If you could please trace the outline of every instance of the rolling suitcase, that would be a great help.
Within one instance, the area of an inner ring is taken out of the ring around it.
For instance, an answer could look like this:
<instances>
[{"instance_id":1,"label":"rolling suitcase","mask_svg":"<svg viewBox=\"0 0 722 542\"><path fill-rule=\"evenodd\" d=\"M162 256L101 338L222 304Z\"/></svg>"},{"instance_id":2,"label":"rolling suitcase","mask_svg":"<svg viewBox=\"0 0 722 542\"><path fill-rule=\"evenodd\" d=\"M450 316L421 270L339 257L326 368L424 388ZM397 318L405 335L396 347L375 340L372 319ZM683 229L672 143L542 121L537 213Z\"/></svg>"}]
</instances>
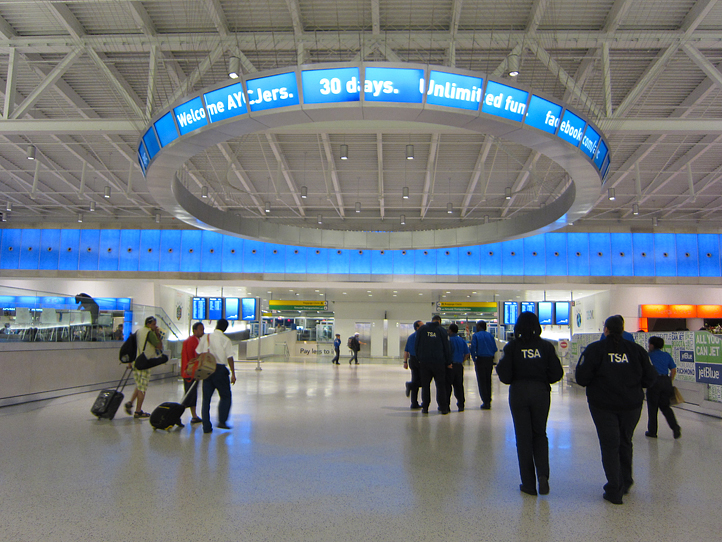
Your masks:
<instances>
[{"instance_id":1,"label":"rolling suitcase","mask_svg":"<svg viewBox=\"0 0 722 542\"><path fill-rule=\"evenodd\" d=\"M155 408L151 414L149 421L154 431L158 429L170 431L175 425L181 428L185 425L181 422L181 418L185 410L185 401L187 397L196 386L198 381L194 381L190 388L183 397L181 403L171 402L165 402Z\"/></svg>"},{"instance_id":2,"label":"rolling suitcase","mask_svg":"<svg viewBox=\"0 0 722 542\"><path fill-rule=\"evenodd\" d=\"M122 391L129 379L132 373L132 368L127 366L124 373L115 389L102 389L91 408L91 413L101 419L113 419L124 398Z\"/></svg>"}]
</instances>

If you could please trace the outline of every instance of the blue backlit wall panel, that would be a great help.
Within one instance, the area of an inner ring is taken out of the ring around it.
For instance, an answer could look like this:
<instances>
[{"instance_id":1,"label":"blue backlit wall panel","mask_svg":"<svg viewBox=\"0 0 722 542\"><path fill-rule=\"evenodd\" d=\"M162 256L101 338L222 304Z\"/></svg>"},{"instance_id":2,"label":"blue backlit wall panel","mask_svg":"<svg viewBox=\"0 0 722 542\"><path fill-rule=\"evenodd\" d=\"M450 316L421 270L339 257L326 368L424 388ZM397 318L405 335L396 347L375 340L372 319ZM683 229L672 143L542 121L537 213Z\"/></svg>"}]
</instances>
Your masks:
<instances>
[{"instance_id":1,"label":"blue backlit wall panel","mask_svg":"<svg viewBox=\"0 0 722 542\"><path fill-rule=\"evenodd\" d=\"M459 269L458 260L460 249L455 247L453 248L437 249L437 275L448 275L455 276L459 274Z\"/></svg>"},{"instance_id":2,"label":"blue backlit wall panel","mask_svg":"<svg viewBox=\"0 0 722 542\"><path fill-rule=\"evenodd\" d=\"M675 234L654 234L654 248L655 268L656 276L665 277L670 277L677 276L677 258L676 251Z\"/></svg>"},{"instance_id":3,"label":"blue backlit wall panel","mask_svg":"<svg viewBox=\"0 0 722 542\"><path fill-rule=\"evenodd\" d=\"M41 247L38 268L42 270L57 270L60 250L60 242L61 230L55 229L43 229L41 236ZM115 252L117 253L117 246ZM119 234L119 230L116 230Z\"/></svg>"},{"instance_id":4,"label":"blue backlit wall panel","mask_svg":"<svg viewBox=\"0 0 722 542\"><path fill-rule=\"evenodd\" d=\"M328 272L332 274L349 274L349 259L350 255L348 250L329 250Z\"/></svg>"},{"instance_id":5,"label":"blue backlit wall panel","mask_svg":"<svg viewBox=\"0 0 722 542\"><path fill-rule=\"evenodd\" d=\"M142 230L140 238L139 261L139 271L144 272L158 272L160 260L160 238L161 240L160 230Z\"/></svg>"},{"instance_id":6,"label":"blue backlit wall panel","mask_svg":"<svg viewBox=\"0 0 722 542\"><path fill-rule=\"evenodd\" d=\"M289 274L305 274L307 267L306 265L307 253L309 249L305 247L291 246L285 246L285 272Z\"/></svg>"},{"instance_id":7,"label":"blue backlit wall panel","mask_svg":"<svg viewBox=\"0 0 722 542\"><path fill-rule=\"evenodd\" d=\"M138 271L139 259L140 237L140 230L122 230L120 240L119 271Z\"/></svg>"},{"instance_id":8,"label":"blue backlit wall panel","mask_svg":"<svg viewBox=\"0 0 722 542\"><path fill-rule=\"evenodd\" d=\"M502 243L493 243L488 245L469 247L464 247L460 249L460 274L464 275L469 274L471 275L476 274L494 276L499 276L502 272ZM476 257L478 271L474 273L465 272L472 270L466 266L473 262L474 257Z\"/></svg>"},{"instance_id":9,"label":"blue backlit wall panel","mask_svg":"<svg viewBox=\"0 0 722 542\"><path fill-rule=\"evenodd\" d=\"M201 267L201 272L212 273L220 273L222 269L222 261L223 235L216 232L208 231L202 231L202 238Z\"/></svg>"},{"instance_id":10,"label":"blue backlit wall panel","mask_svg":"<svg viewBox=\"0 0 722 542\"><path fill-rule=\"evenodd\" d=\"M566 276L568 272L567 267L567 238L566 234L560 233L549 233L544 235L546 250L546 275L551 276Z\"/></svg>"},{"instance_id":11,"label":"blue backlit wall panel","mask_svg":"<svg viewBox=\"0 0 722 542\"><path fill-rule=\"evenodd\" d=\"M633 276L634 262L633 264L632 233L610 233L611 245L611 254L612 272L614 276Z\"/></svg>"},{"instance_id":12,"label":"blue backlit wall panel","mask_svg":"<svg viewBox=\"0 0 722 542\"><path fill-rule=\"evenodd\" d=\"M655 238L654 234L648 233L634 233L632 237L633 243L633 254L634 276L655 276L655 260L654 256L655 244Z\"/></svg>"},{"instance_id":13,"label":"blue backlit wall panel","mask_svg":"<svg viewBox=\"0 0 722 542\"><path fill-rule=\"evenodd\" d=\"M243 249L244 239L233 236L223 236L222 272L227 273L243 273Z\"/></svg>"},{"instance_id":14,"label":"blue backlit wall panel","mask_svg":"<svg viewBox=\"0 0 722 542\"><path fill-rule=\"evenodd\" d=\"M41 230L35 230L27 229L22 231L19 264L19 269L38 269L41 238Z\"/></svg>"},{"instance_id":15,"label":"blue backlit wall panel","mask_svg":"<svg viewBox=\"0 0 722 542\"><path fill-rule=\"evenodd\" d=\"M524 261L523 274L529 276L544 276L547 274L546 269L545 244L545 238L543 234L522 239L523 243L523 249Z\"/></svg>"},{"instance_id":16,"label":"blue backlit wall panel","mask_svg":"<svg viewBox=\"0 0 722 542\"><path fill-rule=\"evenodd\" d=\"M362 274L367 275L371 274L371 250L349 250L349 272L352 274Z\"/></svg>"},{"instance_id":17,"label":"blue backlit wall panel","mask_svg":"<svg viewBox=\"0 0 722 542\"><path fill-rule=\"evenodd\" d=\"M119 253L121 230L101 230L100 235L98 261L98 271L117 271L119 266Z\"/></svg>"},{"instance_id":18,"label":"blue backlit wall panel","mask_svg":"<svg viewBox=\"0 0 722 542\"><path fill-rule=\"evenodd\" d=\"M285 270L285 246L277 244L265 244L265 250L264 273L284 274Z\"/></svg>"},{"instance_id":19,"label":"blue backlit wall panel","mask_svg":"<svg viewBox=\"0 0 722 542\"><path fill-rule=\"evenodd\" d=\"M309 248L307 255L307 274L315 274L324 275L328 273L328 267L329 253L332 249L324 248Z\"/></svg>"},{"instance_id":20,"label":"blue backlit wall panel","mask_svg":"<svg viewBox=\"0 0 722 542\"><path fill-rule=\"evenodd\" d=\"M611 242L609 233L588 233L589 245L589 254L590 276L611 276Z\"/></svg>"},{"instance_id":21,"label":"blue backlit wall panel","mask_svg":"<svg viewBox=\"0 0 722 542\"><path fill-rule=\"evenodd\" d=\"M393 275L414 275L414 258L413 251L408 250L396 251L394 251Z\"/></svg>"},{"instance_id":22,"label":"blue backlit wall panel","mask_svg":"<svg viewBox=\"0 0 722 542\"><path fill-rule=\"evenodd\" d=\"M22 234L22 230L18 229L6 229L2 231L2 257L0 263L0 267L3 269L18 269Z\"/></svg>"},{"instance_id":23,"label":"blue backlit wall panel","mask_svg":"<svg viewBox=\"0 0 722 542\"><path fill-rule=\"evenodd\" d=\"M80 230L61 230L61 242L58 269L63 270L78 271L80 238Z\"/></svg>"},{"instance_id":24,"label":"blue backlit wall panel","mask_svg":"<svg viewBox=\"0 0 722 542\"><path fill-rule=\"evenodd\" d=\"M200 272L201 268L203 245L202 231L194 230L183 230L181 237L181 256L180 265L184 272Z\"/></svg>"},{"instance_id":25,"label":"blue backlit wall panel","mask_svg":"<svg viewBox=\"0 0 722 542\"><path fill-rule=\"evenodd\" d=\"M375 275L389 275L393 274L393 251L383 250L373 250L371 256L372 270Z\"/></svg>"},{"instance_id":26,"label":"blue backlit wall panel","mask_svg":"<svg viewBox=\"0 0 722 542\"><path fill-rule=\"evenodd\" d=\"M258 241L245 239L243 246L243 273L264 273L264 243Z\"/></svg>"},{"instance_id":27,"label":"blue backlit wall panel","mask_svg":"<svg viewBox=\"0 0 722 542\"><path fill-rule=\"evenodd\" d=\"M524 254L523 256L524 243L523 239L518 239L516 240L506 241L502 243L502 274L505 276L521 276L524 272Z\"/></svg>"},{"instance_id":28,"label":"blue backlit wall panel","mask_svg":"<svg viewBox=\"0 0 722 542\"><path fill-rule=\"evenodd\" d=\"M159 268L161 272L178 272L182 269L180 268L181 254L182 231L178 230L162 230L160 238L159 260Z\"/></svg>"},{"instance_id":29,"label":"blue backlit wall panel","mask_svg":"<svg viewBox=\"0 0 722 542\"><path fill-rule=\"evenodd\" d=\"M590 259L589 236L587 233L566 233L567 247L567 267L569 276L590 276Z\"/></svg>"},{"instance_id":30,"label":"blue backlit wall panel","mask_svg":"<svg viewBox=\"0 0 722 542\"><path fill-rule=\"evenodd\" d=\"M78 269L82 271L94 271L98 269L100 238L100 230L85 230L80 230L79 255Z\"/></svg>"},{"instance_id":31,"label":"blue backlit wall panel","mask_svg":"<svg viewBox=\"0 0 722 542\"><path fill-rule=\"evenodd\" d=\"M682 277L694 277L699 276L699 261L698 254L697 235L693 234L676 234L676 246L677 276Z\"/></svg>"},{"instance_id":32,"label":"blue backlit wall panel","mask_svg":"<svg viewBox=\"0 0 722 542\"><path fill-rule=\"evenodd\" d=\"M437 271L436 266L436 250L415 250L414 254L415 259L414 270L415 275L435 275Z\"/></svg>"},{"instance_id":33,"label":"blue backlit wall panel","mask_svg":"<svg viewBox=\"0 0 722 542\"><path fill-rule=\"evenodd\" d=\"M700 277L720 277L720 237L716 234L698 234L699 260L699 272Z\"/></svg>"}]
</instances>

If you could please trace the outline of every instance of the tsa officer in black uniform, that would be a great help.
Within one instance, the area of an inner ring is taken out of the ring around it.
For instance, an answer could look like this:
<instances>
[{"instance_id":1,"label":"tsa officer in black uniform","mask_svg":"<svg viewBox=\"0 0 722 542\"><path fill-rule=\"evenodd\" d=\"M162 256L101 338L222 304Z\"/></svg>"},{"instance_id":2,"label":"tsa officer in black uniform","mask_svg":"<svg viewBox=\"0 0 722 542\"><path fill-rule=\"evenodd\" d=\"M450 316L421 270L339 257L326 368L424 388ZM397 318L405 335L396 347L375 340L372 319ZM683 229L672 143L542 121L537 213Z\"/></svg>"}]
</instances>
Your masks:
<instances>
[{"instance_id":1,"label":"tsa officer in black uniform","mask_svg":"<svg viewBox=\"0 0 722 542\"><path fill-rule=\"evenodd\" d=\"M604 331L605 339L589 344L581 355L575 374L577 383L585 387L590 413L595 424L599 439L603 466L607 480L604 490L603 498L615 504L624 504L622 499L633 483L632 473L633 439L634 431L640 418L644 396L643 388L648 388L655 382L657 373L650 361L646 351L634 342L625 340L622 335L624 328L622 319L617 315L606 319Z\"/></svg>"},{"instance_id":2,"label":"tsa officer in black uniform","mask_svg":"<svg viewBox=\"0 0 722 542\"><path fill-rule=\"evenodd\" d=\"M554 346L549 342L540 338L542 330L536 315L531 312L522 312L519 317L514 329L514 338L504 347L503 356L496 368L500 381L510 385L509 394L509 403L514 425L521 482L520 491L532 495L537 495L536 484L538 479L539 493L545 495L549 493L549 457L546 427L550 406L551 383L559 381L563 375L563 370Z\"/></svg>"},{"instance_id":3,"label":"tsa officer in black uniform","mask_svg":"<svg viewBox=\"0 0 722 542\"><path fill-rule=\"evenodd\" d=\"M446 393L446 368L451 365L451 357L447 332L441 325L441 316L435 315L432 320L418 329L415 335L415 348L416 356L419 362L422 390L422 412L427 414L430 402L430 385L432 378L436 384L436 398L438 407L442 414L449 414L449 408Z\"/></svg>"}]
</instances>

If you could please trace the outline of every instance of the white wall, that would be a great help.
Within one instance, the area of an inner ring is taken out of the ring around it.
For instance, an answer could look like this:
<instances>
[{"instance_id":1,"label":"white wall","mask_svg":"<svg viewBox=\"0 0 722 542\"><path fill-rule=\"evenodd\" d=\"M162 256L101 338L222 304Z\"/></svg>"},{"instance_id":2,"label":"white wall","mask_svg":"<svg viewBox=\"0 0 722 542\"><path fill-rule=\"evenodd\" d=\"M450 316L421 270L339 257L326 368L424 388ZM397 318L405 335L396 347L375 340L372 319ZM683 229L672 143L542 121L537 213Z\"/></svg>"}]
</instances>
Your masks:
<instances>
[{"instance_id":1,"label":"white wall","mask_svg":"<svg viewBox=\"0 0 722 542\"><path fill-rule=\"evenodd\" d=\"M613 314L622 314L621 312L611 312L616 309L610 308L610 293L605 291L575 300L575 305L572 310L573 328L573 333L591 333L602 332L604 323L607 317ZM635 319L630 316L630 324L636 326L637 324ZM576 325L581 319L581 326ZM628 315L623 315L626 321ZM576 315L581 315L579 320Z\"/></svg>"}]
</instances>

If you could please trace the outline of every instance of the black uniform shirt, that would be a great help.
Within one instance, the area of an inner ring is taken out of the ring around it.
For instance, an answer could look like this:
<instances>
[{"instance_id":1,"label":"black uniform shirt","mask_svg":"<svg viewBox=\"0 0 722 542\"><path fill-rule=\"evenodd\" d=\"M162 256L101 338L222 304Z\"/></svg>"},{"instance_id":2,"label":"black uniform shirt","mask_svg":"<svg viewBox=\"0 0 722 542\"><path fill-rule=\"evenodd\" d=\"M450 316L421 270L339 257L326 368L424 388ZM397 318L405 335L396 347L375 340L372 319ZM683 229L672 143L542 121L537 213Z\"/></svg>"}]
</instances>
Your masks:
<instances>
[{"instance_id":1,"label":"black uniform shirt","mask_svg":"<svg viewBox=\"0 0 722 542\"><path fill-rule=\"evenodd\" d=\"M548 384L559 381L563 375L563 370L555 349L551 343L540 338L529 341L512 340L505 345L502 358L496 368L500 381L506 384L511 384L516 381L525 380L539 381Z\"/></svg>"},{"instance_id":2,"label":"black uniform shirt","mask_svg":"<svg viewBox=\"0 0 722 542\"><path fill-rule=\"evenodd\" d=\"M416 331L415 338L415 350L417 360L421 363L442 363L445 365L451 365L451 358L448 337L446 330L437 322L432 321L422 326Z\"/></svg>"}]
</instances>

